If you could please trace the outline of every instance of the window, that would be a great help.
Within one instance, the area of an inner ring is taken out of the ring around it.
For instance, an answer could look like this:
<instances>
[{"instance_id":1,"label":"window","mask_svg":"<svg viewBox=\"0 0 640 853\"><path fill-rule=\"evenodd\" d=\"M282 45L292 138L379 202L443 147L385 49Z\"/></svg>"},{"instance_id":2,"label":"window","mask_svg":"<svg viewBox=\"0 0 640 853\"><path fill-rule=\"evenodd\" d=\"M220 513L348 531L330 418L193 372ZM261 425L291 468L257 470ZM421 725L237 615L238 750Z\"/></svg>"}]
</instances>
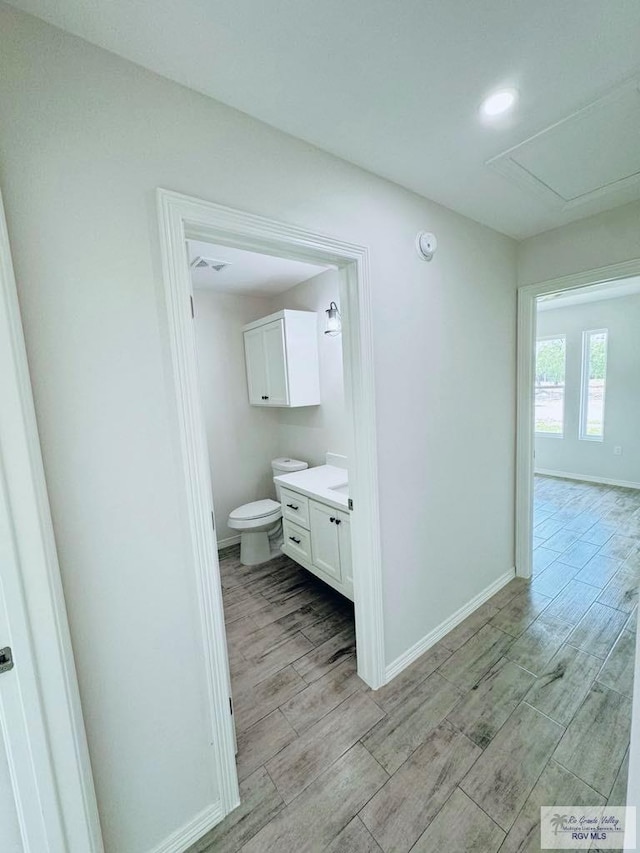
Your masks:
<instances>
[{"instance_id":1,"label":"window","mask_svg":"<svg viewBox=\"0 0 640 853\"><path fill-rule=\"evenodd\" d=\"M580 439L587 440L602 441L604 436L604 412L606 379L608 334L607 329L583 331L581 404L580 415Z\"/></svg>"},{"instance_id":2,"label":"window","mask_svg":"<svg viewBox=\"0 0 640 853\"><path fill-rule=\"evenodd\" d=\"M539 339L536 343L535 388L535 431L539 434L563 437L564 425L565 376L566 356L566 336Z\"/></svg>"}]
</instances>

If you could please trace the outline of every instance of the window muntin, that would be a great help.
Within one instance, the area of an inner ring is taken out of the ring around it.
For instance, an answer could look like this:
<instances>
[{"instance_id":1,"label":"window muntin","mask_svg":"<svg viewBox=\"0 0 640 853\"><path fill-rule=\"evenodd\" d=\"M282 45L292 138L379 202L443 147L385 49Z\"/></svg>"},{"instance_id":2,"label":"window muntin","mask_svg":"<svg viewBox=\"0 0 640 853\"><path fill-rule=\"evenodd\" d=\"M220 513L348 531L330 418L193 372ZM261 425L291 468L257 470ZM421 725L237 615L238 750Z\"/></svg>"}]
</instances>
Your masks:
<instances>
[{"instance_id":1,"label":"window muntin","mask_svg":"<svg viewBox=\"0 0 640 853\"><path fill-rule=\"evenodd\" d=\"M566 369L566 335L538 339L536 343L535 386L535 434L560 437L564 436L565 381Z\"/></svg>"}]
</instances>

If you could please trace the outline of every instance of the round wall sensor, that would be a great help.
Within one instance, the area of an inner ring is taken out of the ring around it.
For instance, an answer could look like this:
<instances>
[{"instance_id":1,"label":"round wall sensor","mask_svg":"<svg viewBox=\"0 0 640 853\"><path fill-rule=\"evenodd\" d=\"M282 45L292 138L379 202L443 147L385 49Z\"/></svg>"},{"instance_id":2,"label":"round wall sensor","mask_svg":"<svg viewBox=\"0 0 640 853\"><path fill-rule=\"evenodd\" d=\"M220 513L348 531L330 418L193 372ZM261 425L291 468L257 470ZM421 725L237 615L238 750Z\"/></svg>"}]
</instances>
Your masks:
<instances>
[{"instance_id":1,"label":"round wall sensor","mask_svg":"<svg viewBox=\"0 0 640 853\"><path fill-rule=\"evenodd\" d=\"M434 233L424 231L423 232L419 232L416 238L416 246L418 253L422 259L429 261L432 259L437 247L437 239Z\"/></svg>"}]
</instances>

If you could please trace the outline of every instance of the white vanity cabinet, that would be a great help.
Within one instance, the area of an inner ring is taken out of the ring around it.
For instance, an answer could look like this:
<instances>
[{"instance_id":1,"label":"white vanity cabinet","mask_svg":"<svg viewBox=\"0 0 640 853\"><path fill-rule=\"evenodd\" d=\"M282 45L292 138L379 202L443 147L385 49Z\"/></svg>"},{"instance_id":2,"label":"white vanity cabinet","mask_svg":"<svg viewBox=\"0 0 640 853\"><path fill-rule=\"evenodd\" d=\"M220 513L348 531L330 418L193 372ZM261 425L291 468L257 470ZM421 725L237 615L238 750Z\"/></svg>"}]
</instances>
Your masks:
<instances>
[{"instance_id":1,"label":"white vanity cabinet","mask_svg":"<svg viewBox=\"0 0 640 853\"><path fill-rule=\"evenodd\" d=\"M312 556L313 563L316 568L339 581L342 581L342 564L340 550L341 528L348 529L348 519L344 519L338 511L331 507L314 501L310 503L310 521Z\"/></svg>"},{"instance_id":2,"label":"white vanity cabinet","mask_svg":"<svg viewBox=\"0 0 640 853\"><path fill-rule=\"evenodd\" d=\"M243 327L248 392L250 405L273 407L300 407L320 404L319 366L318 359L318 321L316 312L284 310L253 322Z\"/></svg>"},{"instance_id":3,"label":"white vanity cabinet","mask_svg":"<svg viewBox=\"0 0 640 853\"><path fill-rule=\"evenodd\" d=\"M282 495L284 544L283 551L295 561L353 601L353 585L351 565L350 517L347 511L337 509L320 501L305 497L288 488ZM301 514L294 516L293 512Z\"/></svg>"}]
</instances>

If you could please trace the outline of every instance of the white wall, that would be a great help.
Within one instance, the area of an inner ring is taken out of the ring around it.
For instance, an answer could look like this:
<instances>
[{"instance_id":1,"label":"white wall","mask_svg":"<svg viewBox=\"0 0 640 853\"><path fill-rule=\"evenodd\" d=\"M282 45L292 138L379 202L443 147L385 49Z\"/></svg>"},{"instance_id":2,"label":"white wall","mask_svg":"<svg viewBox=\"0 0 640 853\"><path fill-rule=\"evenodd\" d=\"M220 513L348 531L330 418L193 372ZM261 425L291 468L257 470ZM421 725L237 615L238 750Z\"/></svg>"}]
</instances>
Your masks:
<instances>
[{"instance_id":1,"label":"white wall","mask_svg":"<svg viewBox=\"0 0 640 853\"><path fill-rule=\"evenodd\" d=\"M287 309L315 311L318 316L318 336L321 406L278 410L278 426L279 454L302 459L312 465L324 465L326 451L347 456L348 434L344 395L342 345L342 336L328 336L324 334L326 317L325 312L332 300L339 304L337 271L328 270L272 299L272 311Z\"/></svg>"},{"instance_id":2,"label":"white wall","mask_svg":"<svg viewBox=\"0 0 640 853\"><path fill-rule=\"evenodd\" d=\"M640 485L640 437L637 432L640 421L640 398L639 389L640 365L640 296L630 296L538 312L538 337L566 334L565 437L537 435L535 440L536 468L582 476L610 479ZM582 356L582 331L608 328L608 352L605 403L605 429L603 442L579 439ZM615 446L623 447L623 455L617 457L613 451Z\"/></svg>"},{"instance_id":3,"label":"white wall","mask_svg":"<svg viewBox=\"0 0 640 853\"><path fill-rule=\"evenodd\" d=\"M275 496L270 461L278 455L278 411L250 406L248 400L242 326L272 312L269 298L216 293L202 289L194 291L195 316L201 399L208 443L218 541L222 548L229 537L237 538L238 532L227 527L227 520L230 512L242 504L254 500Z\"/></svg>"},{"instance_id":4,"label":"white wall","mask_svg":"<svg viewBox=\"0 0 640 853\"><path fill-rule=\"evenodd\" d=\"M199 616L187 541L187 528L158 251L154 189L163 186L370 246L374 337L386 659L391 662L514 565L515 242L371 174L3 5L0 12L0 173L16 270L42 446L88 735L108 853L144 853L216 798L207 762L208 734L199 647ZM415 233L424 227L436 232L440 249L431 264L419 260L414 248Z\"/></svg>"},{"instance_id":5,"label":"white wall","mask_svg":"<svg viewBox=\"0 0 640 853\"><path fill-rule=\"evenodd\" d=\"M215 512L219 542L223 548L228 538L237 537L237 531L228 528L226 522L230 511L244 503L266 497L275 497L270 462L275 457L284 455L302 459L313 465L325 464L326 451L347 454L347 427L343 383L342 338L325 336L325 311L331 300L338 302L338 277L335 271L329 270L276 296L243 296L200 289L194 291L200 389L209 450ZM265 409L250 406L248 402L242 330L243 325L284 308L317 312L320 380L322 405L314 407Z\"/></svg>"},{"instance_id":6,"label":"white wall","mask_svg":"<svg viewBox=\"0 0 640 853\"><path fill-rule=\"evenodd\" d=\"M518 277L520 285L535 283L634 259L640 258L640 202L635 202L523 240L518 247Z\"/></svg>"}]
</instances>

